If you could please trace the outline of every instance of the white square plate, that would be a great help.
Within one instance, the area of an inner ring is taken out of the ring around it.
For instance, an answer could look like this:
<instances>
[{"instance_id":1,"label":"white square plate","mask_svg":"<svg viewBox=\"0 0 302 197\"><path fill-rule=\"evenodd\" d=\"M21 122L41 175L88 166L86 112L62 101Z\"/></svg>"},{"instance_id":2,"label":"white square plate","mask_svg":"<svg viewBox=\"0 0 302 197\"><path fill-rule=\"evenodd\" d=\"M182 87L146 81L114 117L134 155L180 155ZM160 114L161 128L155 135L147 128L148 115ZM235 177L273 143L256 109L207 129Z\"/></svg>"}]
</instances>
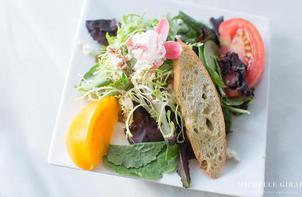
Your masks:
<instances>
[{"instance_id":1,"label":"white square plate","mask_svg":"<svg viewBox=\"0 0 302 197\"><path fill-rule=\"evenodd\" d=\"M190 189L204 191L233 195L246 196L261 196L263 192L264 175L267 125L269 82L270 37L269 22L267 18L219 9L206 7L189 3L170 0L162 1L156 1L128 0L129 1L117 0L104 1L98 0L90 0L85 3L80 21L69 69L65 84L50 148L48 159L50 163L66 167L77 168L72 162L67 154L64 141L66 132L71 121L74 116L79 110L83 103L75 99L79 97L78 92L74 89L74 85L79 83L80 79L79 74L85 73L90 67L94 63L94 59L84 55L81 48L78 43L86 43L93 46L97 46L88 33L85 26L85 20L91 19L110 18L120 19L122 15L132 13L145 14L146 17L158 17L166 15L167 13L176 14L180 9L197 19L206 22L212 17L224 16L225 19L237 17L241 17L250 21L256 25L261 34L265 44L266 54L266 66L263 78L257 87L255 92L256 98L250 107L251 115L245 115L234 118L233 128L234 132L228 139L228 146L237 152L241 161L237 162L228 161L221 177L214 180L207 177L202 170L199 169L194 161L190 162L190 169L192 181ZM163 184L180 187L182 186L179 176L175 172L174 174L164 175L164 177L156 182ZM122 143L118 140L124 139L121 126L117 125L113 143ZM101 167L94 171L101 174L109 174L116 175L116 174Z\"/></svg>"}]
</instances>

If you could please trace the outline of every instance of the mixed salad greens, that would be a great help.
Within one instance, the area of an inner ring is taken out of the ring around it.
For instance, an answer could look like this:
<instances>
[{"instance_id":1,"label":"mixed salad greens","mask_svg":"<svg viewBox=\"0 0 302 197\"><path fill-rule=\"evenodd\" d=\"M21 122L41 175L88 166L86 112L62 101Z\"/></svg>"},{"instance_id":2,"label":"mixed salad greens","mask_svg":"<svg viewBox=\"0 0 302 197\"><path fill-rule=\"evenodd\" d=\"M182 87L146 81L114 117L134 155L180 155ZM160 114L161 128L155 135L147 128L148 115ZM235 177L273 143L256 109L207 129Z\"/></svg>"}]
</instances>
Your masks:
<instances>
[{"instance_id":1,"label":"mixed salad greens","mask_svg":"<svg viewBox=\"0 0 302 197\"><path fill-rule=\"evenodd\" d=\"M249 114L248 105L254 98L253 87L249 84L247 71L250 63L244 62L241 57L242 53L235 50L221 51L228 46L233 46L231 42L227 43L227 37L221 37L221 25L224 21L223 17L210 19L211 27L191 17L180 10L178 15L161 19L145 19L142 15L131 14L123 16L120 21L103 19L86 21L86 26L93 39L102 45L101 51L96 57L96 63L84 75L76 88L81 94L83 99L94 101L99 101L109 96L117 98L120 106L121 115L120 120L125 123L125 133L130 145L110 145L103 160L106 166L120 174L136 176L154 180L161 178L163 173L178 172L184 187L190 187L189 160L195 158L190 144L186 136L183 119L172 88L173 74L173 60L178 58L182 51L176 40L180 40L191 46L198 56L207 70L219 94L224 115L227 132L231 132L232 115Z\"/></svg>"}]
</instances>

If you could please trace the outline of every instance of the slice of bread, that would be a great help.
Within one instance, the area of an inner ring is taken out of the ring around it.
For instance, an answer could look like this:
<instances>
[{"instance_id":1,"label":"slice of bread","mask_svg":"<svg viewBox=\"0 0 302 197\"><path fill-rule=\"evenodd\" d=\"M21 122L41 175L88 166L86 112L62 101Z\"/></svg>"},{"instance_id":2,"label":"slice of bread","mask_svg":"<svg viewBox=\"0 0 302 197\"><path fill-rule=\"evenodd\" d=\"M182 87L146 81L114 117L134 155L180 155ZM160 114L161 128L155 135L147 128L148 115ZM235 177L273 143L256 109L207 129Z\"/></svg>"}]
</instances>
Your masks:
<instances>
[{"instance_id":1,"label":"slice of bread","mask_svg":"<svg viewBox=\"0 0 302 197\"><path fill-rule=\"evenodd\" d=\"M182 49L182 53L179 59L174 61L174 88L177 102L180 106L182 115L184 119L187 135L191 143L195 155L201 168L205 170L208 175L212 178L217 178L221 173L225 164L226 158L226 148L227 150L225 127L224 118L218 94L216 89L206 69L194 51L187 45L181 42Z\"/></svg>"}]
</instances>

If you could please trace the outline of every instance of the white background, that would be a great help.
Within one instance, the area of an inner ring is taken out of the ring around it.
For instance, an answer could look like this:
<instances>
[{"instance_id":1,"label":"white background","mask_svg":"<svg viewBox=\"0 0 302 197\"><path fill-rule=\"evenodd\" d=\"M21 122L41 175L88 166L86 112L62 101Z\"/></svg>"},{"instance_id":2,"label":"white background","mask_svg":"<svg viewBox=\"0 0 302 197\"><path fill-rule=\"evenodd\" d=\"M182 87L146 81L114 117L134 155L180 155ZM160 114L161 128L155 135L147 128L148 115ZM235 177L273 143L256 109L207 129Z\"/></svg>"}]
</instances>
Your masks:
<instances>
[{"instance_id":1,"label":"white background","mask_svg":"<svg viewBox=\"0 0 302 197\"><path fill-rule=\"evenodd\" d=\"M89 173L82 171L52 166L47 163L47 155L53 127L74 38L77 22L79 18L82 0L55 0L49 1L29 0L25 1L11 0L0 0L0 147L0 196L57 196L61 197L78 196L141 196L145 197L158 196L219 196L212 194L192 191L133 180ZM302 181L302 130L298 123L302 121L301 99L302 92L302 1L296 0L278 1L251 0L247 1L237 0L194 0L197 2L206 5L267 16L271 19L272 34L271 86L270 95L267 152L266 157L266 182ZM266 196L301 196L302 188L266 188Z\"/></svg>"}]
</instances>

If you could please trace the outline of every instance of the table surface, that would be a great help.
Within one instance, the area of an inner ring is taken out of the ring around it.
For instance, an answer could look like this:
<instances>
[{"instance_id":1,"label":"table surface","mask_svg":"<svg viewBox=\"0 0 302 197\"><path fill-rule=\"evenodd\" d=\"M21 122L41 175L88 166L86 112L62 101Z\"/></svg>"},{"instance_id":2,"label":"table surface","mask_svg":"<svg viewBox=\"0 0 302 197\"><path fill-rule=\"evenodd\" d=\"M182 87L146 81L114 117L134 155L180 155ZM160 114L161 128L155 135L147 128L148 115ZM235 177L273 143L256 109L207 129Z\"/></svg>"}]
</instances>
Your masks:
<instances>
[{"instance_id":1,"label":"table surface","mask_svg":"<svg viewBox=\"0 0 302 197\"><path fill-rule=\"evenodd\" d=\"M64 197L75 196L176 196L223 196L215 194L193 191L134 180L95 174L82 171L52 166L47 163L47 155L57 110L74 38L76 26L79 17L82 4L82 0L59 0L45 1L31 0L25 1L9 0L0 0L0 54L1 59L0 86L1 93L0 116L0 196L60 196ZM302 2L298 0L278 1L269 1L251 0L247 1L233 0L193 0L194 2L210 6L268 16L271 20L272 48L270 91L266 164L266 181L265 196L300 196L302 192L302 164L301 149L302 130L297 123L302 120L302 110L299 101L302 97L302 68L301 63L302 39L301 12ZM289 183L300 184L300 187L290 187Z\"/></svg>"}]
</instances>

